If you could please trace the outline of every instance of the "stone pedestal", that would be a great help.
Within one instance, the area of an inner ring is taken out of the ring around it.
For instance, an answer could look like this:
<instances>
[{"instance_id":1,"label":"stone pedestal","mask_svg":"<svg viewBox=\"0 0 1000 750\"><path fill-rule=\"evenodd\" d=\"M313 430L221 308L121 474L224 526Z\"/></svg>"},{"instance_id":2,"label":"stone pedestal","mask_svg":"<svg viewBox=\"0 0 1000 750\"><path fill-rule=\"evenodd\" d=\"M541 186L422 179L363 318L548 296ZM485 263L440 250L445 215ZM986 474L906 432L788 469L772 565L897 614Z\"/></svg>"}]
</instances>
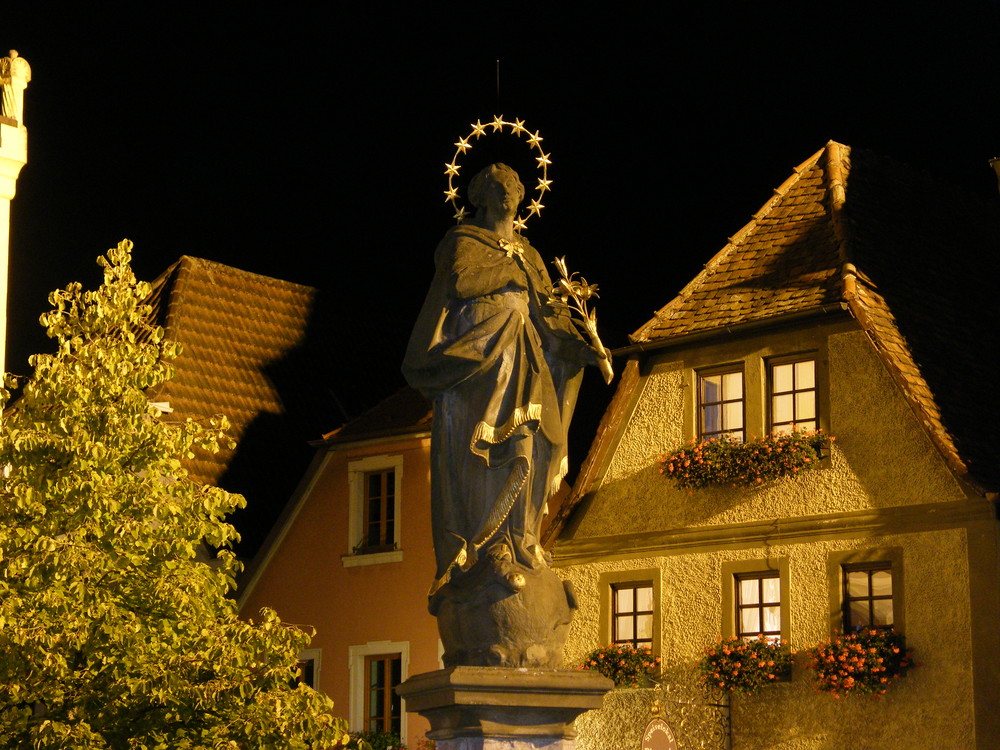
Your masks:
<instances>
[{"instance_id":1,"label":"stone pedestal","mask_svg":"<svg viewBox=\"0 0 1000 750\"><path fill-rule=\"evenodd\" d=\"M583 712L601 707L604 694L613 688L612 681L595 672L491 667L454 667L413 676L399 686L396 691L406 701L406 711L417 712L430 721L431 729L427 736L435 741L438 750L574 750L576 734L572 722Z\"/></svg>"}]
</instances>

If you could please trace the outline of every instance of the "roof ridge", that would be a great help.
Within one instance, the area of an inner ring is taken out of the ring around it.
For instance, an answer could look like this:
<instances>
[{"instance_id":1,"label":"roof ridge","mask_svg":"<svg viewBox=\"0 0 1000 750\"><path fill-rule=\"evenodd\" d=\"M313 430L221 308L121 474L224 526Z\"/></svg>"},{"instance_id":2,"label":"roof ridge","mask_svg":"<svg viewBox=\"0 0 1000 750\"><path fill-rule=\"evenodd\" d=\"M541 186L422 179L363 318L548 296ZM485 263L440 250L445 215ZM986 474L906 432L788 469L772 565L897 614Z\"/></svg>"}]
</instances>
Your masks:
<instances>
[{"instance_id":1,"label":"roof ridge","mask_svg":"<svg viewBox=\"0 0 1000 750\"><path fill-rule=\"evenodd\" d=\"M666 311L676 302L688 296L703 280L735 247L760 226L760 222L768 216L795 185L799 182L802 174L812 168L827 151L829 143L792 169L792 174L773 190L773 195L752 215L752 219L727 239L727 243L704 265L702 270L690 281L665 305L655 312L654 316L629 336L630 342L636 342L663 317L667 314Z\"/></svg>"}]
</instances>

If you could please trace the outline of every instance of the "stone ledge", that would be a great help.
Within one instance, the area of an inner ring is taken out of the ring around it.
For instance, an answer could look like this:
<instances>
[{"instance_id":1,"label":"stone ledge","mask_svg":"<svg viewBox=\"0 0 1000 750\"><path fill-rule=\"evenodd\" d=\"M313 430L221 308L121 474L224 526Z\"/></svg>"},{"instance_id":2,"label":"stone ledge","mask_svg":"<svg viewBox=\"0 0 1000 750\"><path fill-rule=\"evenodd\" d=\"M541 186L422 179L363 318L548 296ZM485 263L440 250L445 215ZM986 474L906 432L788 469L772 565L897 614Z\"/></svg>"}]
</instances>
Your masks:
<instances>
[{"instance_id":1,"label":"stone ledge","mask_svg":"<svg viewBox=\"0 0 1000 750\"><path fill-rule=\"evenodd\" d=\"M397 692L406 702L406 711L417 711L431 723L431 730L427 736L438 742L462 739L469 741L442 745L443 750L529 750L571 750L575 733L573 722L582 712L601 707L605 693L613 688L613 683L601 675L590 671L486 667L455 667L413 676L398 687Z\"/></svg>"}]
</instances>

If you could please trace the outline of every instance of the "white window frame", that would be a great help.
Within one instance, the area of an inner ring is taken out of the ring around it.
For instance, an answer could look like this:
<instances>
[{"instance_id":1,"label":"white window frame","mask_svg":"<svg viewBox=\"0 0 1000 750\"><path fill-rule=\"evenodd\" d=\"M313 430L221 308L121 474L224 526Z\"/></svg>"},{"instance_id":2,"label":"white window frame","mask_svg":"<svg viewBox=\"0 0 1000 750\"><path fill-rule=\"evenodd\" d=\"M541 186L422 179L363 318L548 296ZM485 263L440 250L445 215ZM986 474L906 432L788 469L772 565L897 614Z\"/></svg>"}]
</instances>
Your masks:
<instances>
[{"instance_id":1,"label":"white window frame","mask_svg":"<svg viewBox=\"0 0 1000 750\"><path fill-rule=\"evenodd\" d=\"M377 455L363 458L348 462L349 499L348 552L341 556L343 567L352 567L400 562L404 559L401 547L401 531L402 519L401 515L403 455ZM365 507L365 486L364 477L367 472L390 470L394 470L394 541L397 548L390 551L371 553L355 553L352 548L362 537L364 529Z\"/></svg>"},{"instance_id":2,"label":"white window frame","mask_svg":"<svg viewBox=\"0 0 1000 750\"><path fill-rule=\"evenodd\" d=\"M312 660L313 664L313 684L309 686L318 690L320 687L320 677L322 649L316 648L305 649L299 652L298 657L298 661L305 661Z\"/></svg>"},{"instance_id":3,"label":"white window frame","mask_svg":"<svg viewBox=\"0 0 1000 750\"><path fill-rule=\"evenodd\" d=\"M399 653L401 660L401 681L405 681L408 676L410 657L410 642L371 641L363 645L349 646L349 725L352 732L365 731L365 719L364 714L366 684L365 657L374 655ZM400 718L400 735L405 743L407 735L407 714L404 703Z\"/></svg>"}]
</instances>

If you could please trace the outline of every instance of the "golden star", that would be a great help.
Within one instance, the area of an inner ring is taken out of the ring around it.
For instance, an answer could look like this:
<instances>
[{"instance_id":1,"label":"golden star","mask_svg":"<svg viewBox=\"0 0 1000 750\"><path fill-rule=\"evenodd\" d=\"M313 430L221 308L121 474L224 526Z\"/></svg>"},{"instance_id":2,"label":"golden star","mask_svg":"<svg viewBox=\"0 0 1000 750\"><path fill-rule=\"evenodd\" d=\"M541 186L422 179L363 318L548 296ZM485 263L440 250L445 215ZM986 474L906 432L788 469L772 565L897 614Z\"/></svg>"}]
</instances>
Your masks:
<instances>
[{"instance_id":1,"label":"golden star","mask_svg":"<svg viewBox=\"0 0 1000 750\"><path fill-rule=\"evenodd\" d=\"M514 134L519 134L523 131L525 131L524 125L524 121L516 118L512 127Z\"/></svg>"},{"instance_id":2,"label":"golden star","mask_svg":"<svg viewBox=\"0 0 1000 750\"><path fill-rule=\"evenodd\" d=\"M550 189L550 185L552 184L552 180L540 178L538 180L538 189L540 194Z\"/></svg>"},{"instance_id":3,"label":"golden star","mask_svg":"<svg viewBox=\"0 0 1000 750\"><path fill-rule=\"evenodd\" d=\"M469 137L474 137L478 138L480 136L485 135L485 127L478 118L475 124L470 124L472 131Z\"/></svg>"},{"instance_id":4,"label":"golden star","mask_svg":"<svg viewBox=\"0 0 1000 750\"><path fill-rule=\"evenodd\" d=\"M458 198L458 188L454 187L449 187L449 190L443 191L446 196L446 201L454 200Z\"/></svg>"},{"instance_id":5,"label":"golden star","mask_svg":"<svg viewBox=\"0 0 1000 750\"><path fill-rule=\"evenodd\" d=\"M454 144L457 148L458 152L463 154L472 147L468 140L464 138L460 138L459 142Z\"/></svg>"},{"instance_id":6,"label":"golden star","mask_svg":"<svg viewBox=\"0 0 1000 750\"><path fill-rule=\"evenodd\" d=\"M533 135L529 134L528 140L528 144L532 146L538 146L543 139L539 134L540 131L536 131Z\"/></svg>"},{"instance_id":7,"label":"golden star","mask_svg":"<svg viewBox=\"0 0 1000 750\"><path fill-rule=\"evenodd\" d=\"M464 219L468 216L468 213L464 207L459 207L453 218L455 218L459 224L463 223Z\"/></svg>"},{"instance_id":8,"label":"golden star","mask_svg":"<svg viewBox=\"0 0 1000 750\"><path fill-rule=\"evenodd\" d=\"M456 164L454 160L450 163L446 164L445 175L458 175L461 165Z\"/></svg>"},{"instance_id":9,"label":"golden star","mask_svg":"<svg viewBox=\"0 0 1000 750\"><path fill-rule=\"evenodd\" d=\"M526 219L519 216L515 218L513 225L515 229L520 232L526 229Z\"/></svg>"},{"instance_id":10,"label":"golden star","mask_svg":"<svg viewBox=\"0 0 1000 750\"><path fill-rule=\"evenodd\" d=\"M543 151L541 157L536 157L536 161L543 166L551 165L550 154L545 154Z\"/></svg>"},{"instance_id":11,"label":"golden star","mask_svg":"<svg viewBox=\"0 0 1000 750\"><path fill-rule=\"evenodd\" d=\"M544 207L537 198L531 201L528 207L529 211L529 216L533 214L540 215L540 212Z\"/></svg>"},{"instance_id":12,"label":"golden star","mask_svg":"<svg viewBox=\"0 0 1000 750\"><path fill-rule=\"evenodd\" d=\"M491 124L493 128L494 132L500 131L502 132L503 125L506 124L503 119L502 115L498 116L495 116Z\"/></svg>"}]
</instances>

